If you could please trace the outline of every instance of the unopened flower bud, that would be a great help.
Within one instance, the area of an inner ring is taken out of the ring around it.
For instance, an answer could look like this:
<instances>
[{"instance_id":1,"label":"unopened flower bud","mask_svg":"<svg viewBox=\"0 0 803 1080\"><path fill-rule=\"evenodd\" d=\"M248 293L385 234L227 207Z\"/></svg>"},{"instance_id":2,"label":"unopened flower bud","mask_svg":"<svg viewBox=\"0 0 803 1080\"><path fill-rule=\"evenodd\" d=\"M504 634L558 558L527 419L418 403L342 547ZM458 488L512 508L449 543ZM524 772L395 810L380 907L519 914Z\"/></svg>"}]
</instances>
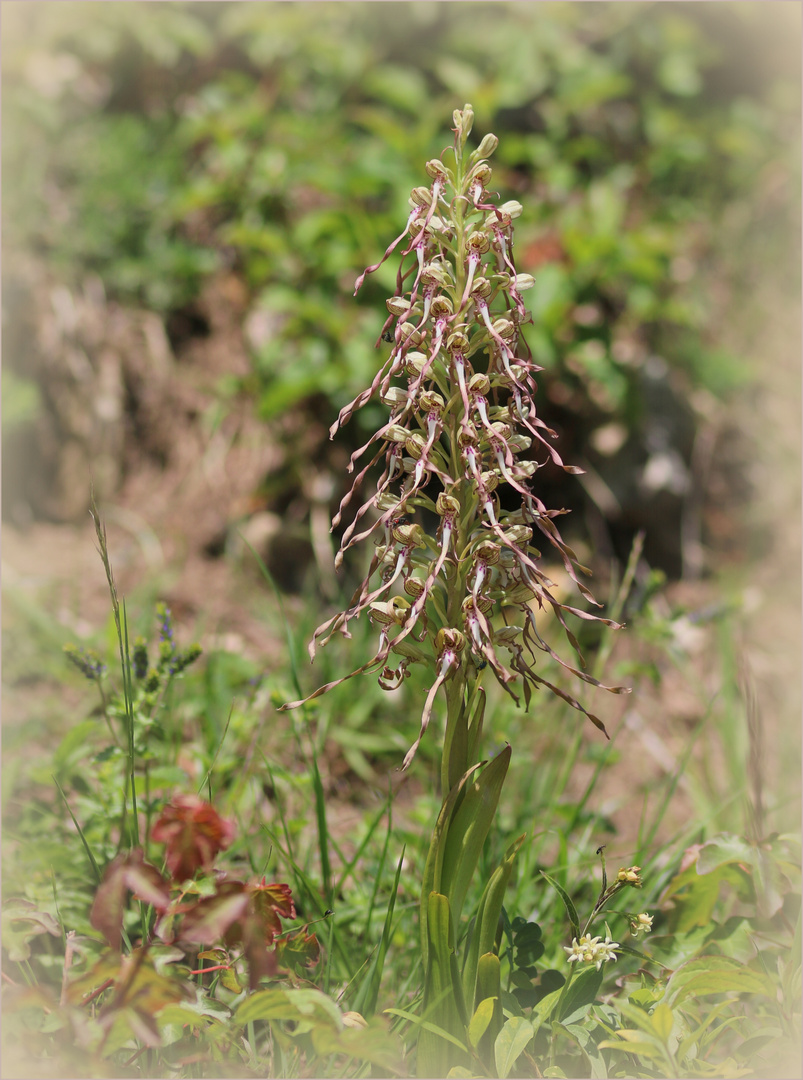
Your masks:
<instances>
[{"instance_id":1,"label":"unopened flower bud","mask_svg":"<svg viewBox=\"0 0 803 1080\"><path fill-rule=\"evenodd\" d=\"M469 157L469 165L473 165L474 161L489 157L494 153L498 146L499 141L497 136L492 133L488 133L482 140L476 151Z\"/></svg>"},{"instance_id":2,"label":"unopened flower bud","mask_svg":"<svg viewBox=\"0 0 803 1080\"><path fill-rule=\"evenodd\" d=\"M494 640L506 646L512 646L516 644L520 636L523 632L523 628L513 625L509 625L498 628L494 632Z\"/></svg>"},{"instance_id":3,"label":"unopened flower bud","mask_svg":"<svg viewBox=\"0 0 803 1080\"><path fill-rule=\"evenodd\" d=\"M522 507L518 507L518 508L510 512L505 515L506 525L521 524L529 524L531 519L525 512Z\"/></svg>"},{"instance_id":4,"label":"unopened flower bud","mask_svg":"<svg viewBox=\"0 0 803 1080\"><path fill-rule=\"evenodd\" d=\"M379 510L384 512L388 511L392 511L396 512L396 517L404 512L402 505L397 496L390 492L384 491L379 496L376 501L376 505Z\"/></svg>"},{"instance_id":5,"label":"unopened flower bud","mask_svg":"<svg viewBox=\"0 0 803 1080\"><path fill-rule=\"evenodd\" d=\"M497 436L503 439L507 439L511 432L510 426L500 421L494 421L491 425L491 429Z\"/></svg>"},{"instance_id":6,"label":"unopened flower bud","mask_svg":"<svg viewBox=\"0 0 803 1080\"><path fill-rule=\"evenodd\" d=\"M518 292L524 291L533 287L535 283L535 278L531 275L526 273L516 274L515 281L515 287Z\"/></svg>"},{"instance_id":7,"label":"unopened flower bud","mask_svg":"<svg viewBox=\"0 0 803 1080\"><path fill-rule=\"evenodd\" d=\"M626 868L620 868L617 875L617 881L630 885L636 888L641 888L643 883L640 874L640 866L633 866Z\"/></svg>"},{"instance_id":8,"label":"unopened flower bud","mask_svg":"<svg viewBox=\"0 0 803 1080\"><path fill-rule=\"evenodd\" d=\"M429 654L419 646L417 645L408 638L405 638L400 641L394 641L391 646L391 651L412 661L417 662L426 662L430 660Z\"/></svg>"},{"instance_id":9,"label":"unopened flower bud","mask_svg":"<svg viewBox=\"0 0 803 1080\"><path fill-rule=\"evenodd\" d=\"M508 439L508 446L513 453L519 453L530 448L532 442L531 438L518 433L513 433Z\"/></svg>"},{"instance_id":10,"label":"unopened flower bud","mask_svg":"<svg viewBox=\"0 0 803 1080\"><path fill-rule=\"evenodd\" d=\"M505 602L511 604L524 604L533 599L534 594L532 590L529 586L522 584L505 589L504 598ZM500 560L503 564L506 560L505 556L514 556L514 553L507 551L502 553Z\"/></svg>"},{"instance_id":11,"label":"unopened flower bud","mask_svg":"<svg viewBox=\"0 0 803 1080\"><path fill-rule=\"evenodd\" d=\"M448 516L454 516L460 512L460 502L453 496L449 495L442 491L438 496L436 504L436 511L441 517Z\"/></svg>"},{"instance_id":12,"label":"unopened flower bud","mask_svg":"<svg viewBox=\"0 0 803 1080\"><path fill-rule=\"evenodd\" d=\"M453 120L456 128L461 138L461 143L465 146L465 142L473 126L474 114L472 106L467 103L462 110L454 110L453 115Z\"/></svg>"}]
</instances>

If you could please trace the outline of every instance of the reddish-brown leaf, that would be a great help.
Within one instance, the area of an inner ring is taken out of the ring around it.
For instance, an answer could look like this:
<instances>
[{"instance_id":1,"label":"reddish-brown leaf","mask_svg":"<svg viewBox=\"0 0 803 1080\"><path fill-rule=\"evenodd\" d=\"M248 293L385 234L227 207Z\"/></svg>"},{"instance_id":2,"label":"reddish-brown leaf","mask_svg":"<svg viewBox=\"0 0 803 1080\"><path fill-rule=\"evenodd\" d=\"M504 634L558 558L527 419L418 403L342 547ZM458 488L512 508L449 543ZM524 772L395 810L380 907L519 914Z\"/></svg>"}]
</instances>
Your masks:
<instances>
[{"instance_id":1,"label":"reddish-brown leaf","mask_svg":"<svg viewBox=\"0 0 803 1080\"><path fill-rule=\"evenodd\" d=\"M174 881L181 882L193 877L198 870L210 868L217 854L228 847L234 838L235 828L232 823L222 818L212 806L193 794L179 794L165 808L154 826L151 834L153 839L166 845L165 859Z\"/></svg>"},{"instance_id":2,"label":"reddish-brown leaf","mask_svg":"<svg viewBox=\"0 0 803 1080\"><path fill-rule=\"evenodd\" d=\"M278 969L277 956L271 947L281 928L281 918L295 918L295 909L289 885L279 883L267 884L263 878L261 882L249 884L238 881L224 881L219 884L216 895L201 900L184 912L179 936L184 940L210 946L222 941L229 948L241 947L248 963L250 988L255 989L263 976L275 974Z\"/></svg>"},{"instance_id":3,"label":"reddish-brown leaf","mask_svg":"<svg viewBox=\"0 0 803 1080\"><path fill-rule=\"evenodd\" d=\"M261 925L265 944L270 945L281 930L280 918L295 918L295 909L289 885L276 883L266 884L264 877L261 883L250 886L253 913Z\"/></svg>"},{"instance_id":4,"label":"reddish-brown leaf","mask_svg":"<svg viewBox=\"0 0 803 1080\"><path fill-rule=\"evenodd\" d=\"M241 933L240 924L249 907L250 896L246 885L238 880L220 883L217 893L213 896L204 898L194 905L184 914L179 937L184 940L210 946L225 940L227 944L235 944L241 942Z\"/></svg>"},{"instance_id":5,"label":"reddish-brown leaf","mask_svg":"<svg viewBox=\"0 0 803 1080\"><path fill-rule=\"evenodd\" d=\"M156 868L144 862L144 855L141 849L136 849L126 854L120 854L109 864L94 899L90 914L91 925L102 933L112 948L119 950L121 943L121 936L126 894L129 890L143 901L150 904L160 913L167 909L170 899L167 885Z\"/></svg>"}]
</instances>

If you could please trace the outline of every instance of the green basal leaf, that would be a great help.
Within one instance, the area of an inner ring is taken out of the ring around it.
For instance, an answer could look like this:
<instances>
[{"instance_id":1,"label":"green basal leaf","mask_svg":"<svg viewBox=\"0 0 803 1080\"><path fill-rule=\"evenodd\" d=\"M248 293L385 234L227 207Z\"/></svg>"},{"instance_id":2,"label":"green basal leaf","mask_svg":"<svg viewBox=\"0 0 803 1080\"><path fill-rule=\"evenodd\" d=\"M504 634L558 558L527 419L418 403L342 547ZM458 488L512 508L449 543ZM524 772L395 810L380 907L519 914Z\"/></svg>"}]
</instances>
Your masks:
<instances>
[{"instance_id":1,"label":"green basal leaf","mask_svg":"<svg viewBox=\"0 0 803 1080\"><path fill-rule=\"evenodd\" d=\"M444 895L432 892L428 900L427 932L429 939L429 952L425 977L423 1011L424 1020L453 1036L448 1042L424 1025L419 1036L417 1070L420 1077L445 1076L452 1064L464 1064L465 1060L456 1059L449 1043L460 1045L465 1038L467 1020L461 984L453 947L451 917L448 899Z\"/></svg>"},{"instance_id":2,"label":"green basal leaf","mask_svg":"<svg viewBox=\"0 0 803 1080\"><path fill-rule=\"evenodd\" d=\"M463 975L463 989L466 1000L474 1002L476 998L476 982L480 957L495 950L497 932L499 927L504 895L512 870L514 859L526 836L522 834L507 849L503 862L495 869L482 894L475 921L473 933L465 961Z\"/></svg>"},{"instance_id":3,"label":"green basal leaf","mask_svg":"<svg viewBox=\"0 0 803 1080\"><path fill-rule=\"evenodd\" d=\"M420 926L421 944L425 970L428 962L429 936L427 932L427 899L432 892L439 892L442 888L442 869L449 827L455 808L467 782L480 765L476 765L463 776L460 782L451 789L441 808L431 841L423 876Z\"/></svg>"},{"instance_id":4,"label":"green basal leaf","mask_svg":"<svg viewBox=\"0 0 803 1080\"><path fill-rule=\"evenodd\" d=\"M508 744L483 770L475 780L466 787L463 799L448 826L442 868L442 889L449 899L453 919L458 922L469 885L478 864L481 851L497 809L503 783L509 767L511 748Z\"/></svg>"}]
</instances>

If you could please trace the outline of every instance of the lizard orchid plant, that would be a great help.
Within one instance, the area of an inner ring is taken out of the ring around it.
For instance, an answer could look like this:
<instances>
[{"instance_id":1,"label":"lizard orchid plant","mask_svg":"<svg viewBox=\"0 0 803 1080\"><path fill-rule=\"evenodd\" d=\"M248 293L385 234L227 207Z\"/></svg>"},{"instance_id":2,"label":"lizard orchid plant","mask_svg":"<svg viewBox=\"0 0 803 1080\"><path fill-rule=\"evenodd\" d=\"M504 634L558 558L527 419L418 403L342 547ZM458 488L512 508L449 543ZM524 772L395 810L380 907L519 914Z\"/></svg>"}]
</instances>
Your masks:
<instances>
[{"instance_id":1,"label":"lizard orchid plant","mask_svg":"<svg viewBox=\"0 0 803 1080\"><path fill-rule=\"evenodd\" d=\"M514 700L529 706L533 690L544 686L605 731L602 722L571 695L536 671L537 654L546 653L584 682L603 685L583 670L584 662L566 615L619 625L557 599L535 540L559 558L582 598L599 607L578 576L589 573L562 538L555 520L567 511L548 509L536 494L538 469L550 461L570 474L582 471L564 463L554 445L555 435L537 415L534 398L538 370L520 330L530 317L521 295L535 280L515 269L512 222L523 212L519 202L498 203L489 188L492 172L487 160L499 142L489 133L472 153L465 152L474 112L469 104L454 113L454 147L425 165L431 184L413 188L406 226L381 259L358 278L355 291L406 239L381 339L392 341L391 353L369 386L341 411L330 435L375 396L389 408L388 419L351 458L349 472L361 466L332 523L337 528L373 466L384 464L376 489L354 513L343 534L336 565L353 545L371 540L374 548L366 576L347 608L316 629L309 654L338 634L348 637L351 621L365 615L377 626L376 652L356 670L317 689L306 702L359 674L375 671L384 690L398 688L416 662L430 667L434 677L422 707L419 733L401 765L409 768L442 693L446 700L446 725L441 768L443 806L434 832L422 888L420 924L425 976L424 1013L455 1038L464 1039L467 1019L476 1004L492 994L499 963L494 950L502 895L521 836L486 886L461 977L455 973L455 935L467 889L496 808L510 757L509 745L488 764L480 756L485 697L482 681L488 671ZM440 1075L454 1046L425 1028L419 1041L419 1075ZM553 611L578 659L572 664L562 659L540 632L537 611Z\"/></svg>"}]
</instances>

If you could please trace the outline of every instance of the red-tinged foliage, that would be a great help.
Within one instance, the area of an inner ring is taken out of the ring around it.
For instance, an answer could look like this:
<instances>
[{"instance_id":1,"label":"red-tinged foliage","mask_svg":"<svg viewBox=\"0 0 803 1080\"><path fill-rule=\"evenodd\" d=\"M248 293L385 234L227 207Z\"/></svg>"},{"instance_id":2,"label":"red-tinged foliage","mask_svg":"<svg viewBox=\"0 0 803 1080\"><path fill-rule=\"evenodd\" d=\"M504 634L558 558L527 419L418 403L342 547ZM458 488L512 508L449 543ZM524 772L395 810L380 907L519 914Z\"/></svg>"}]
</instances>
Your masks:
<instances>
[{"instance_id":1,"label":"red-tinged foliage","mask_svg":"<svg viewBox=\"0 0 803 1080\"><path fill-rule=\"evenodd\" d=\"M193 795L178 795L168 804L152 830L152 838L166 844L166 861L173 879L167 883L156 868L146 863L141 848L117 857L109 866L94 899L90 917L92 925L103 934L112 949L119 953L127 893L131 893L154 908L159 916L153 931L164 944L196 944L240 949L248 964L250 987L255 989L263 977L277 975L281 952L286 956L282 966L295 970L313 965L320 958L317 940L304 929L293 942L276 941L282 931L282 919L294 919L296 914L290 887L282 883L267 883L265 878L248 883L230 879L218 870L214 879L215 892L200 899L187 893L197 891L189 881L199 869L211 870L214 857L232 842L235 829L208 804ZM114 974L107 975L107 984L117 981ZM144 1031L140 1036L148 1044L149 1033ZM171 904L171 887L175 896ZM120 998L119 987L114 1000Z\"/></svg>"},{"instance_id":2,"label":"red-tinged foliage","mask_svg":"<svg viewBox=\"0 0 803 1080\"><path fill-rule=\"evenodd\" d=\"M251 893L254 910L265 926L268 944L272 943L276 935L281 932L280 918L290 919L295 918L296 913L290 887L286 884L266 883L264 876L261 882L249 887Z\"/></svg>"},{"instance_id":3,"label":"red-tinged foliage","mask_svg":"<svg viewBox=\"0 0 803 1080\"><path fill-rule=\"evenodd\" d=\"M151 831L152 840L166 844L165 855L167 866L175 882L181 882L192 878L198 870L210 868L217 854L229 846L235 835L235 828L232 823L223 819L211 805L192 794L176 795L172 802L167 805Z\"/></svg>"},{"instance_id":4,"label":"red-tinged foliage","mask_svg":"<svg viewBox=\"0 0 803 1080\"><path fill-rule=\"evenodd\" d=\"M104 990L112 991L98 1012L96 1018L103 1033L102 1044L109 1053L133 1034L146 1046L158 1046L163 1042L154 1018L165 1006L192 999L194 995L188 985L156 970L155 961L147 948L137 948L129 955L122 957L111 952L103 954L91 969L69 985L66 1000L73 1005L90 1005Z\"/></svg>"},{"instance_id":5,"label":"red-tinged foliage","mask_svg":"<svg viewBox=\"0 0 803 1080\"><path fill-rule=\"evenodd\" d=\"M297 974L302 974L304 970L314 967L320 961L320 946L316 935L308 933L306 927L302 927L299 931L291 933L288 937L280 939L277 943L276 953L279 965Z\"/></svg>"},{"instance_id":6,"label":"red-tinged foliage","mask_svg":"<svg viewBox=\"0 0 803 1080\"><path fill-rule=\"evenodd\" d=\"M157 869L144 861L144 855L142 849L135 849L129 853L118 855L108 866L97 892L90 913L90 924L102 933L112 948L120 950L122 925L126 894L129 890L139 899L151 905L161 913L167 909L170 899L168 886Z\"/></svg>"},{"instance_id":7,"label":"red-tinged foliage","mask_svg":"<svg viewBox=\"0 0 803 1080\"><path fill-rule=\"evenodd\" d=\"M204 898L193 904L186 909L182 907L183 916L178 937L182 940L208 946L214 945L224 940L232 927L240 922L247 910L249 899L246 885L239 881L224 881L219 884L215 894Z\"/></svg>"},{"instance_id":8,"label":"red-tinged foliage","mask_svg":"<svg viewBox=\"0 0 803 1080\"><path fill-rule=\"evenodd\" d=\"M250 988L255 989L263 976L275 975L278 969L277 954L270 948L281 929L280 918L295 918L295 910L289 886L285 884L266 884L264 880L260 883L248 884L238 881L222 881L215 895L201 900L185 913L181 926L180 939L210 946L222 940L228 948L240 946L248 962Z\"/></svg>"}]
</instances>

